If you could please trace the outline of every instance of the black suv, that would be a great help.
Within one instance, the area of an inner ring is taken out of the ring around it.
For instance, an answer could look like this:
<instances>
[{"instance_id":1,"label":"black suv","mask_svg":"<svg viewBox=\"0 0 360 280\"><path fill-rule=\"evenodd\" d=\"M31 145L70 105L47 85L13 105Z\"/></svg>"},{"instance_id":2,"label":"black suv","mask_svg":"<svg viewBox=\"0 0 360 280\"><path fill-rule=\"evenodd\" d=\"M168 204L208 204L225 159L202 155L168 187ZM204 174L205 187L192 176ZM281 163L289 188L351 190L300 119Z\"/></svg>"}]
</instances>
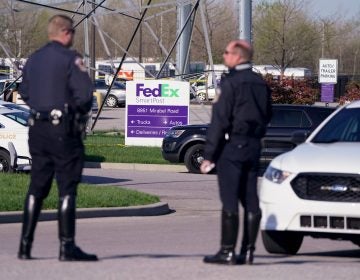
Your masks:
<instances>
[{"instance_id":1,"label":"black suv","mask_svg":"<svg viewBox=\"0 0 360 280\"><path fill-rule=\"evenodd\" d=\"M273 116L269 125L265 136L263 139L263 145L260 162L260 168L259 172L262 173L273 158L283 153L291 150L300 142L297 136L308 135L328 116L335 110L335 108L315 106L299 105L273 105ZM162 154L165 160L175 163L179 163L184 162L190 173L200 173L199 168L203 158L204 145L206 140L206 135L208 124L203 125L196 125L176 126L171 128L163 139L162 148Z\"/></svg>"}]
</instances>

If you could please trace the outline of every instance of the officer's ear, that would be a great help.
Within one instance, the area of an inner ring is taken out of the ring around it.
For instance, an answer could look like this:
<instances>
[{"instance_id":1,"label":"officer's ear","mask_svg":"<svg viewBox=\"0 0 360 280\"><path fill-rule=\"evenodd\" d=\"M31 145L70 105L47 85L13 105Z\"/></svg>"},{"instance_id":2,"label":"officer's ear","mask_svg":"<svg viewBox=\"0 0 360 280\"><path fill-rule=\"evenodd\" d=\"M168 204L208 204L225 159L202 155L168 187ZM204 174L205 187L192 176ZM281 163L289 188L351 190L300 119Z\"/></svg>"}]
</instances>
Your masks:
<instances>
[{"instance_id":1,"label":"officer's ear","mask_svg":"<svg viewBox=\"0 0 360 280\"><path fill-rule=\"evenodd\" d=\"M70 29L66 29L64 30L66 34L67 35L71 34L75 34L75 29L73 28L68 28Z\"/></svg>"}]
</instances>

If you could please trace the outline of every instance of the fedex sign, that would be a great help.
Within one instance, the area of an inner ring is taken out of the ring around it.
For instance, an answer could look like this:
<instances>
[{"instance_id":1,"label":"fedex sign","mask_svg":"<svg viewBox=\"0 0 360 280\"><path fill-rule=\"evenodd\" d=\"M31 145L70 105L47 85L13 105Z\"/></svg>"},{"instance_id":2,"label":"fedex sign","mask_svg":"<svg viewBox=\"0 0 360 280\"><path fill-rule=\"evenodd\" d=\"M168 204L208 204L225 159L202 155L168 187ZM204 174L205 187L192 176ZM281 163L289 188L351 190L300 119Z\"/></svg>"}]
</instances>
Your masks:
<instances>
[{"instance_id":1,"label":"fedex sign","mask_svg":"<svg viewBox=\"0 0 360 280\"><path fill-rule=\"evenodd\" d=\"M165 97L163 98L170 97L179 97L179 88L171 88L169 84L158 84L156 88L145 87L144 83L139 83L137 84L136 85L136 96L139 97L142 95L145 97Z\"/></svg>"},{"instance_id":2,"label":"fedex sign","mask_svg":"<svg viewBox=\"0 0 360 280\"><path fill-rule=\"evenodd\" d=\"M189 114L190 86L188 82L165 80L146 80L138 81L131 81L126 83L126 118L125 145L155 146L161 146L163 137L172 126L177 125L185 125L189 124Z\"/></svg>"}]
</instances>

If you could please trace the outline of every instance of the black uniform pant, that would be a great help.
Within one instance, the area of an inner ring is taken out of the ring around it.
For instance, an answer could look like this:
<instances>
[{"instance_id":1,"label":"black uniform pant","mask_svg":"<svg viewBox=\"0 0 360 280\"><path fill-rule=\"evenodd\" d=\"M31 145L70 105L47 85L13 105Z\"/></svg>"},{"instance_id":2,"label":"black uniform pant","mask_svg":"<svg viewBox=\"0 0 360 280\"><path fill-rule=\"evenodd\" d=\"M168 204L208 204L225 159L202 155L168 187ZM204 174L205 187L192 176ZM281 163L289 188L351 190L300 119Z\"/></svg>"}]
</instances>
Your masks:
<instances>
[{"instance_id":1,"label":"black uniform pant","mask_svg":"<svg viewBox=\"0 0 360 280\"><path fill-rule=\"evenodd\" d=\"M224 211L231 212L239 212L239 201L240 201L245 211L256 213L260 211L258 194L257 191L257 172L261 149L261 143L260 139L253 138L243 139L232 139L226 143L217 164L217 170L219 185L221 199Z\"/></svg>"},{"instance_id":2,"label":"black uniform pant","mask_svg":"<svg viewBox=\"0 0 360 280\"><path fill-rule=\"evenodd\" d=\"M56 126L52 125L49 121L35 121L35 125L30 127L29 132L29 148L32 159L31 181L28 194L44 199L49 193L54 176L58 186L59 196L72 195L76 195L77 191L77 186L81 179L84 157L84 147L81 138L72 136L67 133L64 122Z\"/></svg>"}]
</instances>

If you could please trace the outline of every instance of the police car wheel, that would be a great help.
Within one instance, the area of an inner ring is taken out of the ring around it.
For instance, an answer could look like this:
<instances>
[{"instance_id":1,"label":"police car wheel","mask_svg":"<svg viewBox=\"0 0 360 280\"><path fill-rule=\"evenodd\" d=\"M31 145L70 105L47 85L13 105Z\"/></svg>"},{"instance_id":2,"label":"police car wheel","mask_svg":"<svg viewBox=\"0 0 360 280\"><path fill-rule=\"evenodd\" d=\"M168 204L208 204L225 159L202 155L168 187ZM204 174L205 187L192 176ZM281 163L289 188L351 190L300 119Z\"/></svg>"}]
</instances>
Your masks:
<instances>
[{"instance_id":1,"label":"police car wheel","mask_svg":"<svg viewBox=\"0 0 360 280\"><path fill-rule=\"evenodd\" d=\"M206 99L206 93L205 92L201 92L197 95L199 100L201 101L205 101Z\"/></svg>"},{"instance_id":2,"label":"police car wheel","mask_svg":"<svg viewBox=\"0 0 360 280\"><path fill-rule=\"evenodd\" d=\"M301 233L288 231L281 231L265 230L261 232L261 233L264 246L267 252L275 254L282 254L295 255L300 248L303 240L303 236Z\"/></svg>"},{"instance_id":3,"label":"police car wheel","mask_svg":"<svg viewBox=\"0 0 360 280\"><path fill-rule=\"evenodd\" d=\"M11 168L10 165L10 156L8 152L3 150L0 150L0 172L9 172Z\"/></svg>"},{"instance_id":4,"label":"police car wheel","mask_svg":"<svg viewBox=\"0 0 360 280\"><path fill-rule=\"evenodd\" d=\"M186 167L190 173L200 173L200 166L203 160L204 160L203 155L204 157L204 144L198 144L191 146L186 152L184 158L184 162Z\"/></svg>"},{"instance_id":5,"label":"police car wheel","mask_svg":"<svg viewBox=\"0 0 360 280\"><path fill-rule=\"evenodd\" d=\"M106 105L109 107L114 108L118 105L118 101L116 97L112 95L109 95L106 100Z\"/></svg>"}]
</instances>

